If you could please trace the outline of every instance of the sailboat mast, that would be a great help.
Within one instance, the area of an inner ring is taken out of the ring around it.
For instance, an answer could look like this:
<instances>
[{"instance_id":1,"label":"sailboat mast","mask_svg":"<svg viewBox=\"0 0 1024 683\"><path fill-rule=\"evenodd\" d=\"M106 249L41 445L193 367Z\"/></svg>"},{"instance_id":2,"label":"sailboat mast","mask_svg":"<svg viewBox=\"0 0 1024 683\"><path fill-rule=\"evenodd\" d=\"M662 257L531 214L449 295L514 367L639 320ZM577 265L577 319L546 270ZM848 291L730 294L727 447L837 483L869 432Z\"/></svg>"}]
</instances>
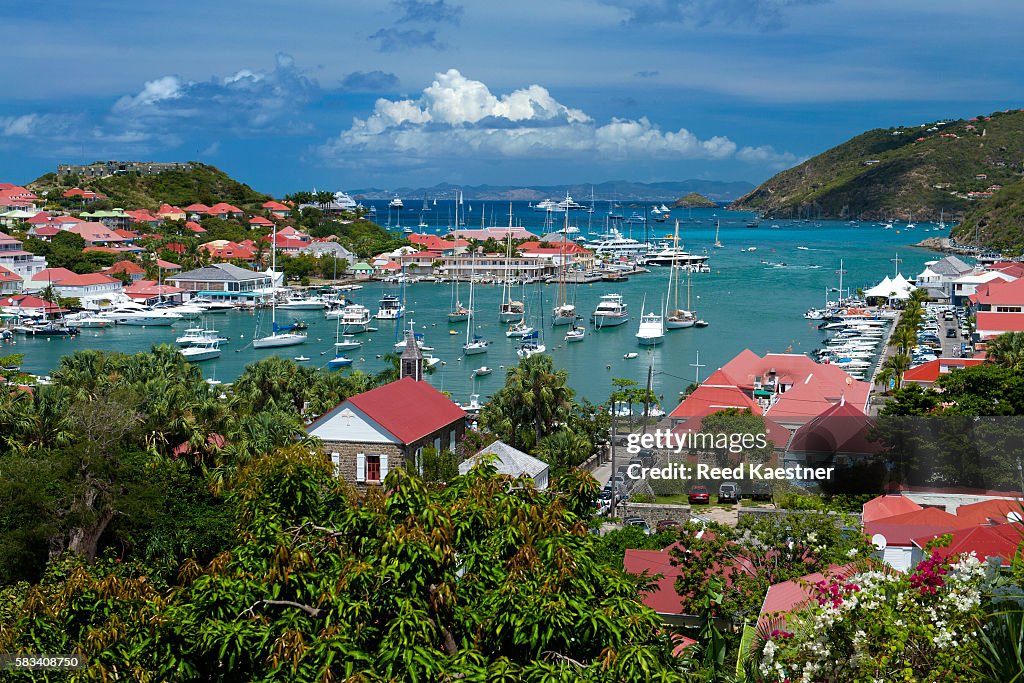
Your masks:
<instances>
[{"instance_id":1,"label":"sailboat mast","mask_svg":"<svg viewBox=\"0 0 1024 683\"><path fill-rule=\"evenodd\" d=\"M467 320L467 325L466 344L469 344L473 327L474 303L474 283L475 255L471 260L470 284L469 295L469 310Z\"/></svg>"},{"instance_id":2,"label":"sailboat mast","mask_svg":"<svg viewBox=\"0 0 1024 683\"><path fill-rule=\"evenodd\" d=\"M271 269L272 273L272 285L271 290L272 302L272 334L276 333L276 303L276 231L276 223L275 223L272 234L272 265Z\"/></svg>"}]
</instances>

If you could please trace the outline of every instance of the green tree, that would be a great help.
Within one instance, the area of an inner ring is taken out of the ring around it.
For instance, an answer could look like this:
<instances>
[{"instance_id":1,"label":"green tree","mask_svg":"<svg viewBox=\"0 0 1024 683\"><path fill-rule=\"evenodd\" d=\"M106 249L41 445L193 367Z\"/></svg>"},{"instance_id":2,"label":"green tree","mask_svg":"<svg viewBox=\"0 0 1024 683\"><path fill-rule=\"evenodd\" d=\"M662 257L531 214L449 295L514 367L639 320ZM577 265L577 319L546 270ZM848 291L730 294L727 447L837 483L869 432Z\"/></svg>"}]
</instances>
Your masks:
<instances>
[{"instance_id":1,"label":"green tree","mask_svg":"<svg viewBox=\"0 0 1024 683\"><path fill-rule=\"evenodd\" d=\"M1001 366L1020 371L1024 370L1024 332L1009 332L1000 335L986 343L986 358L994 363Z\"/></svg>"},{"instance_id":2,"label":"green tree","mask_svg":"<svg viewBox=\"0 0 1024 683\"><path fill-rule=\"evenodd\" d=\"M508 368L505 386L495 394L481 413L481 425L494 433L502 440L514 447L529 451L539 444L543 437L568 420L573 410L573 390L567 386L568 375L565 370L555 370L553 360L547 354L537 354L521 360L516 366Z\"/></svg>"}]
</instances>

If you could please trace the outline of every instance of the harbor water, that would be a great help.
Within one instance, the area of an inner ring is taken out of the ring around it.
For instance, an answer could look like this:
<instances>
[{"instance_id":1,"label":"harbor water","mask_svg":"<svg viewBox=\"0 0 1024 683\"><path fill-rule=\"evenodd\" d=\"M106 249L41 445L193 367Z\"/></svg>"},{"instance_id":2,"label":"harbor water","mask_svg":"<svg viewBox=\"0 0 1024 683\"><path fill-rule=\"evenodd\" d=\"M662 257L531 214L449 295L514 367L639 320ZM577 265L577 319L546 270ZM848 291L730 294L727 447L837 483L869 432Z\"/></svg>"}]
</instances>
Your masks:
<instances>
[{"instance_id":1,"label":"harbor water","mask_svg":"<svg viewBox=\"0 0 1024 683\"><path fill-rule=\"evenodd\" d=\"M568 344L563 340L567 327L551 327L551 311L557 291L556 284L531 284L516 290L516 298L527 303L527 323L537 328L556 366L567 370L570 384L580 396L599 403L608 399L613 378L631 378L643 386L652 367L654 389L668 411L690 383L704 378L745 348L758 353L809 353L820 346L825 334L802 313L837 297L839 262L843 262L843 289L868 288L898 269L910 279L941 254L908 245L930 236L944 236L925 223L913 229L885 229L876 223L763 220L757 228L746 227L751 214L709 209L674 211L670 222L652 224L646 231L652 240L665 238L677 217L681 222L681 242L689 252L708 254L711 272L690 274L681 274L679 301L709 323L709 327L667 330L662 345L642 348L635 339L642 304L659 310L666 300L669 269L655 267L624 282L569 285L568 292L588 333L582 342ZM504 371L517 363L518 339L507 339L497 313L502 294L501 285L476 285L474 293L474 332L491 342L486 353L463 358L461 347L466 339L466 322L450 323L446 317L452 305L451 283L419 282L405 285L406 316L399 321L371 321L377 330L357 335L363 346L346 354L355 361L352 368L372 373L384 369L383 355L391 351L410 320L432 354L442 360L427 380L462 403L475 393L485 399L504 384ZM260 315L267 329L270 311L238 312L208 316L205 321L182 321L171 327L117 327L84 330L75 338L18 337L0 348L0 354L22 353L24 371L44 375L54 371L62 355L86 348L132 353L148 350L154 343L173 343L186 327L203 322L228 338L220 358L199 364L205 376L227 383L237 377L248 363L270 355L310 358L305 364L323 367L332 356L337 326L318 311L277 311L279 324L302 320L310 325L306 344L278 349L252 349L251 341ZM602 294L620 293L630 309L629 323L595 331L589 319ZM402 293L397 283L367 283L349 297L375 313L381 295ZM514 222L540 234L544 217L520 202L516 207ZM571 223L596 233L604 229L605 214L598 209L594 214L571 214ZM494 373L476 378L473 369L486 365ZM460 300L468 302L468 284L460 284ZM633 226L634 238L644 240L644 227ZM507 203L504 218L492 220L498 225L508 225ZM417 215L401 224L430 221ZM717 223L721 248L714 247ZM637 351L636 359L623 357Z\"/></svg>"}]
</instances>

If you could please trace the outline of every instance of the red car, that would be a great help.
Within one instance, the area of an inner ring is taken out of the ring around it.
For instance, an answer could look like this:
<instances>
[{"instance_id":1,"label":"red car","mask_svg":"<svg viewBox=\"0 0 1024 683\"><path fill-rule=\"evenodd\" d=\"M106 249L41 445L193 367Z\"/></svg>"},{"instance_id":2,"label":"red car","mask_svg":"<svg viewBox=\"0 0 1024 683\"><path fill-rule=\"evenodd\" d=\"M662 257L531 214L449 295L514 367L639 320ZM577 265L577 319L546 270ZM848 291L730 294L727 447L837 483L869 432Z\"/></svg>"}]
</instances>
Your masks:
<instances>
[{"instance_id":1,"label":"red car","mask_svg":"<svg viewBox=\"0 0 1024 683\"><path fill-rule=\"evenodd\" d=\"M689 492L688 497L688 501L691 505L698 504L710 504L710 494L708 490L705 486L693 486Z\"/></svg>"}]
</instances>

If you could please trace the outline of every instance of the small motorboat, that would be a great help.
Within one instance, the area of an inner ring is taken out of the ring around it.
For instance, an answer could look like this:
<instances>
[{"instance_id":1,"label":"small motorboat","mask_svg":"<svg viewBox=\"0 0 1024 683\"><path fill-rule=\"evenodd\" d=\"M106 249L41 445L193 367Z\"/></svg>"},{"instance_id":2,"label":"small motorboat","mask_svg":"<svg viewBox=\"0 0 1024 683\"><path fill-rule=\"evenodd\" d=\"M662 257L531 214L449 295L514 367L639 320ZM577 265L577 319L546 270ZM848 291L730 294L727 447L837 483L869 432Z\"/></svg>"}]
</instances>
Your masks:
<instances>
[{"instance_id":1,"label":"small motorboat","mask_svg":"<svg viewBox=\"0 0 1024 683\"><path fill-rule=\"evenodd\" d=\"M354 360L343 355L339 355L327 362L328 368L335 369L352 366Z\"/></svg>"},{"instance_id":2,"label":"small motorboat","mask_svg":"<svg viewBox=\"0 0 1024 683\"><path fill-rule=\"evenodd\" d=\"M478 376L485 376L491 374L493 369L486 366L482 366L474 370L474 375Z\"/></svg>"},{"instance_id":3,"label":"small motorboat","mask_svg":"<svg viewBox=\"0 0 1024 683\"><path fill-rule=\"evenodd\" d=\"M639 354L636 352L631 352L624 354L623 358L626 359L632 359L637 358Z\"/></svg>"},{"instance_id":4,"label":"small motorboat","mask_svg":"<svg viewBox=\"0 0 1024 683\"><path fill-rule=\"evenodd\" d=\"M305 362L310 360L310 358L303 355L302 355L292 358L297 362Z\"/></svg>"},{"instance_id":5,"label":"small motorboat","mask_svg":"<svg viewBox=\"0 0 1024 683\"><path fill-rule=\"evenodd\" d=\"M585 336L585 330L582 328L574 328L566 333L564 340L569 343L582 341Z\"/></svg>"}]
</instances>

